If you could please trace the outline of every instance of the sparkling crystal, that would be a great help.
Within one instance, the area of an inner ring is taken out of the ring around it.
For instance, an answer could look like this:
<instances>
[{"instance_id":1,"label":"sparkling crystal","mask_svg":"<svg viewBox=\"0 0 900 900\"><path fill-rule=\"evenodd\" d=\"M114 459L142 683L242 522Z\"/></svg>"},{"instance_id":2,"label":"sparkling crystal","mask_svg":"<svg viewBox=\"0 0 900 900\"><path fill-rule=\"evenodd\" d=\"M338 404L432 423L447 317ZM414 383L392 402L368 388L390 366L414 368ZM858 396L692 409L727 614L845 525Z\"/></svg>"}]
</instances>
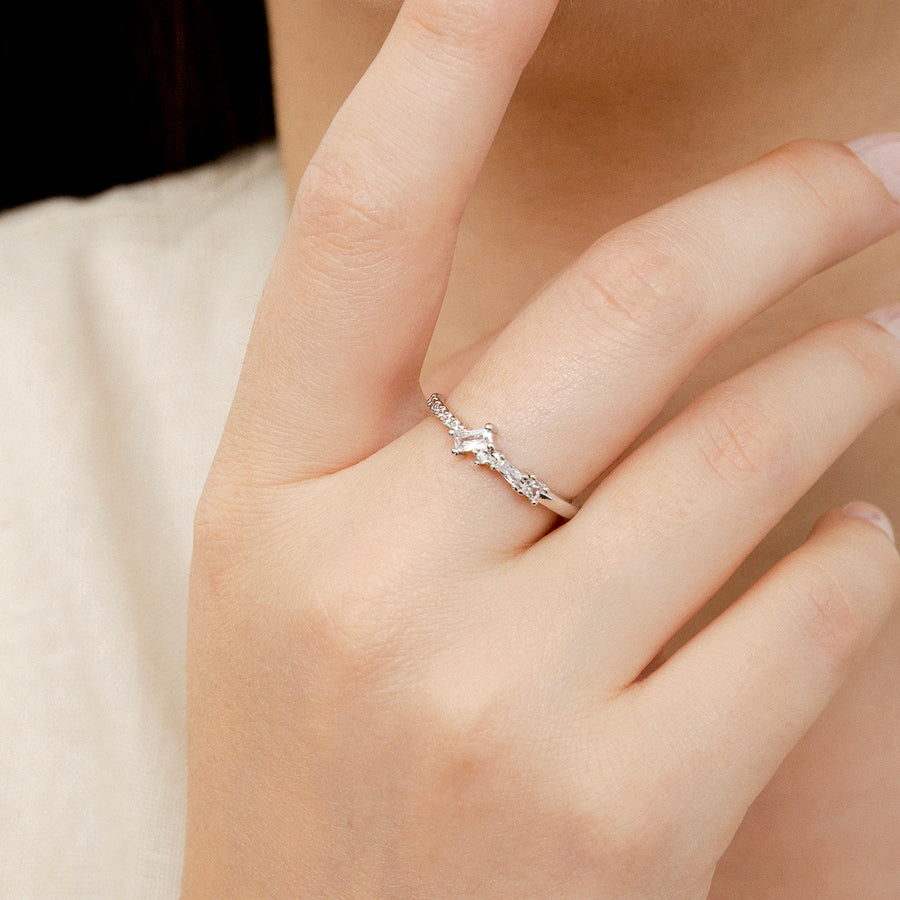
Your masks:
<instances>
[{"instance_id":1,"label":"sparkling crystal","mask_svg":"<svg viewBox=\"0 0 900 900\"><path fill-rule=\"evenodd\" d=\"M495 467L496 460L494 452L490 450L479 449L474 451L475 461L478 465L487 465L493 468Z\"/></svg>"},{"instance_id":2,"label":"sparkling crystal","mask_svg":"<svg viewBox=\"0 0 900 900\"><path fill-rule=\"evenodd\" d=\"M489 454L493 447L493 437L491 431L486 429L469 430L461 429L454 433L454 452L458 454L470 452L476 454L476 460L478 454Z\"/></svg>"},{"instance_id":3,"label":"sparkling crystal","mask_svg":"<svg viewBox=\"0 0 900 900\"><path fill-rule=\"evenodd\" d=\"M537 503L539 497L543 486L533 476L527 475L523 478L521 485L521 491L533 504Z\"/></svg>"},{"instance_id":4,"label":"sparkling crystal","mask_svg":"<svg viewBox=\"0 0 900 900\"><path fill-rule=\"evenodd\" d=\"M513 487L517 486L522 477L522 473L504 457L500 456L495 465L496 471L504 477Z\"/></svg>"}]
</instances>

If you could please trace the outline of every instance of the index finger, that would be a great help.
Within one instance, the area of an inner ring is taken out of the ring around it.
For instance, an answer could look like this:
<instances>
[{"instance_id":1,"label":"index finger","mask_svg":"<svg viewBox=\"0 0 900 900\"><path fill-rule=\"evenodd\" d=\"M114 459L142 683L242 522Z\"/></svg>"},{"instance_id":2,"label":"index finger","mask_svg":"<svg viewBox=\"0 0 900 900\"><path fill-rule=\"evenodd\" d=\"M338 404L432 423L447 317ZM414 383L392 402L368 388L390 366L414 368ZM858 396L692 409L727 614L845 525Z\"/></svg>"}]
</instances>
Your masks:
<instances>
[{"instance_id":1,"label":"index finger","mask_svg":"<svg viewBox=\"0 0 900 900\"><path fill-rule=\"evenodd\" d=\"M401 409L415 407L414 422L422 417L418 378L449 276L459 220L521 71L537 44L556 6L556 0L407 0L379 54L335 118L301 182L288 229L263 296L234 410L246 437L241 453L264 457L262 469L291 480L335 470L359 461L406 429Z\"/></svg>"}]
</instances>

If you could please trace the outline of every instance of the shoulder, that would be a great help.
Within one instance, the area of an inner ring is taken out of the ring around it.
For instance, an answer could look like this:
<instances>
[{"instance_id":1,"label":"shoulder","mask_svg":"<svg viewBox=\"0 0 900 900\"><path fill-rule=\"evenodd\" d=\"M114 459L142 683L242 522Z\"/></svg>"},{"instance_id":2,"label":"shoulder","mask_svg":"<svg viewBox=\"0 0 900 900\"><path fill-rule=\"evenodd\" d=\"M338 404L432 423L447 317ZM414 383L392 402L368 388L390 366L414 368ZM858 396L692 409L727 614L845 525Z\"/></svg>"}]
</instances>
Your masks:
<instances>
[{"instance_id":1,"label":"shoulder","mask_svg":"<svg viewBox=\"0 0 900 900\"><path fill-rule=\"evenodd\" d=\"M88 198L58 197L27 204L0 214L0 231L5 236L34 236L76 222L95 222L113 218L143 218L148 215L166 213L189 221L217 206L223 200L270 189L283 191L283 183L276 146L273 142L264 142L234 152L220 159L192 169L126 185L120 185Z\"/></svg>"},{"instance_id":2,"label":"shoulder","mask_svg":"<svg viewBox=\"0 0 900 900\"><path fill-rule=\"evenodd\" d=\"M52 296L77 289L77 278L88 273L107 271L139 278L148 266L153 271L165 259L202 251L194 260L198 269L218 249L222 257L237 249L243 265L258 255L268 256L283 229L286 216L285 189L274 144L264 143L193 170L116 188L87 199L56 198L24 206L0 215L0 289L7 295L14 282L18 290L53 288Z\"/></svg>"},{"instance_id":3,"label":"shoulder","mask_svg":"<svg viewBox=\"0 0 900 900\"><path fill-rule=\"evenodd\" d=\"M209 378L225 379L223 353L229 352L228 374L236 368L240 349L288 216L285 189L275 145L267 142L196 169L112 189L89 199L57 198L18 208L0 216L0 353L21 389L28 374L45 384L67 385L76 371L102 372L115 381L126 368L150 383L162 370L173 376L175 367L208 365Z\"/></svg>"}]
</instances>

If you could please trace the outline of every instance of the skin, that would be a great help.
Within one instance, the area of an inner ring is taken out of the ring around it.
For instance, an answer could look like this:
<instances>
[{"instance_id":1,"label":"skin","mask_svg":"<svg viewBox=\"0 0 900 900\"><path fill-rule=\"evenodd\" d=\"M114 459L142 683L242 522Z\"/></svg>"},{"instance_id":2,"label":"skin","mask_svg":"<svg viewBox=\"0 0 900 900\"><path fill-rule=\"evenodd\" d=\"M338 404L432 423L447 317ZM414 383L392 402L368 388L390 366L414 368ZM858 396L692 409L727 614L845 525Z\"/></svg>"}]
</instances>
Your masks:
<instances>
[{"instance_id":1,"label":"skin","mask_svg":"<svg viewBox=\"0 0 900 900\"><path fill-rule=\"evenodd\" d=\"M808 2L753 4L641 3L622 8L573 2L559 8L514 95L462 217L453 273L421 374L423 387L446 391L466 375L490 336L513 319L534 293L608 230L727 173L794 137L847 139L869 132L900 130L895 85L900 83L900 12L895 3ZM900 691L894 662L900 649L900 620L895 612L810 731L784 762L750 811L717 869L711 897L889 897L900 876L895 850L900 790L896 762L900 731ZM336 111L381 46L399 3L271 0L270 12L281 147L292 196ZM691 400L818 323L898 299L890 290L900 279L900 241L892 236L801 286L723 341L686 379L645 431L645 437L673 419ZM669 641L671 651L803 542L820 513L858 497L875 500L900 522L900 473L894 463L900 420L895 411L881 415L763 541L721 589L703 614ZM187 896L200 895L209 869L196 861L215 858L223 845L198 823L209 792L189 820ZM241 415L240 396L221 458L233 461L251 433L272 435L281 429ZM705 868L694 882L677 888L638 884L635 896L702 896ZM211 597L209 572L217 573L207 542L195 579L194 597ZM498 376L489 367L458 401L474 409ZM244 397L271 378L251 348ZM225 463L211 479L211 504L223 508ZM707 835L716 860L734 835L726 828ZM265 306L255 345L267 344ZM619 896L590 883L584 896ZM563 495L585 485L551 483ZM515 422L514 402L497 404ZM478 684L478 665L461 675ZM801 170L815 154L798 155ZM272 864L250 859L250 870Z\"/></svg>"}]
</instances>

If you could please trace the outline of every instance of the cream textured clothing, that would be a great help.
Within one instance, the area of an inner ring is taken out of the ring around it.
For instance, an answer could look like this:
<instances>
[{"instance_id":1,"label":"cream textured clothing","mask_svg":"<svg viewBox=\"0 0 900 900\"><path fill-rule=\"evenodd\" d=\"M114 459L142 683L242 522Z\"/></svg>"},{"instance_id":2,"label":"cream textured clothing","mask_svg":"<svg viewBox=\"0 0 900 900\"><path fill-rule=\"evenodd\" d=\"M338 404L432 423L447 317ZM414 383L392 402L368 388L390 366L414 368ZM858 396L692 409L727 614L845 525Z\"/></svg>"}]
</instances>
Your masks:
<instances>
[{"instance_id":1,"label":"cream textured clothing","mask_svg":"<svg viewBox=\"0 0 900 900\"><path fill-rule=\"evenodd\" d=\"M2 430L0 437L0 896L5 900L172 898L178 895L184 822L184 656L186 600L192 514L228 410L256 303L287 219L285 189L274 146L267 144L187 173L113 190L86 201L58 198L0 215L0 351Z\"/></svg>"}]
</instances>

